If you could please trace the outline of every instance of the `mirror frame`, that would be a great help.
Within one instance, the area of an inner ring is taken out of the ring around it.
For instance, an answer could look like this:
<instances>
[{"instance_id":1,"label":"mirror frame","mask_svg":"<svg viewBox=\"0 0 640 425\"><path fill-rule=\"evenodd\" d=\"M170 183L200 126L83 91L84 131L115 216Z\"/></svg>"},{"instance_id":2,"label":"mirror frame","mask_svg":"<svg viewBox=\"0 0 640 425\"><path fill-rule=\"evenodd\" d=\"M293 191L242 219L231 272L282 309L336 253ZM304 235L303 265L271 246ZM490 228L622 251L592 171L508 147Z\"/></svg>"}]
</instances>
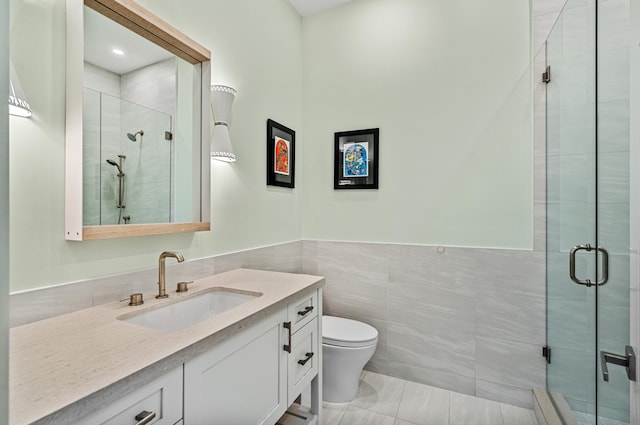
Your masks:
<instances>
[{"instance_id":1,"label":"mirror frame","mask_svg":"<svg viewBox=\"0 0 640 425\"><path fill-rule=\"evenodd\" d=\"M210 149L209 145L210 123L210 51L136 3L130 0L66 0L66 107L65 152L65 239L77 241L189 232L210 231ZM85 5L158 45L191 64L201 64L201 118L200 122L201 146L200 153L201 181L194 185L200 189L194 188L194 200L199 200L199 221L194 217L194 222L83 226L83 83L84 64L84 9Z\"/></svg>"}]
</instances>

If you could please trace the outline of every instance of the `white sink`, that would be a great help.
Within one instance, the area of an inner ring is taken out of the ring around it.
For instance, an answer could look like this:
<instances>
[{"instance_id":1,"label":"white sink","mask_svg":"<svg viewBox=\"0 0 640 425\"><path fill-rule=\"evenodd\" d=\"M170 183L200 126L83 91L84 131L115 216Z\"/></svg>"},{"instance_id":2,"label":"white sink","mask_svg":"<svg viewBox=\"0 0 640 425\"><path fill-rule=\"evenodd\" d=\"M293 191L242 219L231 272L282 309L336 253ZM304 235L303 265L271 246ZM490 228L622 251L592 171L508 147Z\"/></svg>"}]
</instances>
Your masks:
<instances>
[{"instance_id":1,"label":"white sink","mask_svg":"<svg viewBox=\"0 0 640 425\"><path fill-rule=\"evenodd\" d=\"M240 293L216 287L214 290L138 314L120 316L119 320L149 328L167 332L181 330L257 298L263 294L250 292Z\"/></svg>"}]
</instances>

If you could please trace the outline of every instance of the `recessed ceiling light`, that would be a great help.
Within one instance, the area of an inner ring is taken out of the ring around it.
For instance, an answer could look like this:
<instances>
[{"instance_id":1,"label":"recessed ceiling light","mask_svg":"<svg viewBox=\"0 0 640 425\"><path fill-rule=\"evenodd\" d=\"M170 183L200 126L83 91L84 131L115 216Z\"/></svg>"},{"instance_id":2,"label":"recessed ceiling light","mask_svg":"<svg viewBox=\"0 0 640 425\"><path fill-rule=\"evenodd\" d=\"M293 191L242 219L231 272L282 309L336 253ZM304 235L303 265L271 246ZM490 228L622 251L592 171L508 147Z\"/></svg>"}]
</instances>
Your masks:
<instances>
[{"instance_id":1,"label":"recessed ceiling light","mask_svg":"<svg viewBox=\"0 0 640 425\"><path fill-rule=\"evenodd\" d=\"M115 48L111 50L113 51L112 52L117 55L124 55L124 52L122 50Z\"/></svg>"}]
</instances>

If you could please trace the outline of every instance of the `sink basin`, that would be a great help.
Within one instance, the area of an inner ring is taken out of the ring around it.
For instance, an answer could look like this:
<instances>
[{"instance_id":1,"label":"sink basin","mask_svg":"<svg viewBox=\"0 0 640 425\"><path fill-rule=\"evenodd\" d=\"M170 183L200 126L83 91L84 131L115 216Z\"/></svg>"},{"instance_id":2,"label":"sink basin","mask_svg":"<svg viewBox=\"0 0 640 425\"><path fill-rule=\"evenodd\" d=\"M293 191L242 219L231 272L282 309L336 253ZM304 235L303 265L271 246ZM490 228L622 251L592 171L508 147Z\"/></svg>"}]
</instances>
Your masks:
<instances>
[{"instance_id":1,"label":"sink basin","mask_svg":"<svg viewBox=\"0 0 640 425\"><path fill-rule=\"evenodd\" d=\"M141 326L166 332L181 330L257 298L263 294L250 292L239 293L234 291L217 288L211 291L141 313L132 315L128 314L117 318L123 321Z\"/></svg>"}]
</instances>

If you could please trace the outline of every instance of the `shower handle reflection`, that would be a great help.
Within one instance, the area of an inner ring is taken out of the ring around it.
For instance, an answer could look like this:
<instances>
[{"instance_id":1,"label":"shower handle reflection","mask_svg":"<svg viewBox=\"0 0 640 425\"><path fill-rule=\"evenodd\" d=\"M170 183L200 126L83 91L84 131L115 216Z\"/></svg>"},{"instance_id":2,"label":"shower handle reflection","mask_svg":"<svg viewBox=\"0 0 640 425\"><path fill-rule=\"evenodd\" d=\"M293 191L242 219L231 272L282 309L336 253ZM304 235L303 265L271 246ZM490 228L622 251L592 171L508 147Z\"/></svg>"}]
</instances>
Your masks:
<instances>
[{"instance_id":1,"label":"shower handle reflection","mask_svg":"<svg viewBox=\"0 0 640 425\"><path fill-rule=\"evenodd\" d=\"M123 155L118 155L118 162L111 159L107 159L106 162L111 165L117 168L118 172L117 176L118 178L118 202L116 207L119 209L118 223L116 224L121 224L123 217L123 210L127 207L124 205L125 191L125 183L124 162L127 156ZM125 224L127 224L131 216L125 216Z\"/></svg>"}]
</instances>

